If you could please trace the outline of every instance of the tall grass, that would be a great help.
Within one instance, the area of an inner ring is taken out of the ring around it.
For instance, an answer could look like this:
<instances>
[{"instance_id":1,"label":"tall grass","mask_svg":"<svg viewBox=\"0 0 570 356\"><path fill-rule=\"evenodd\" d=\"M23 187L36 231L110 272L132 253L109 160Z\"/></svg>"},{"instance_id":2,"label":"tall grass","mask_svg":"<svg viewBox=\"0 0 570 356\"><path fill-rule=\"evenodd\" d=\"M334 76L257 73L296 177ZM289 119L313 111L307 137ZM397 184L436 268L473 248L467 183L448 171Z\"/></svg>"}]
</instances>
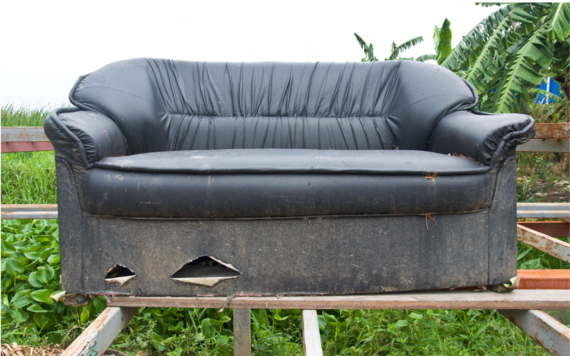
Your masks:
<instances>
[{"instance_id":1,"label":"tall grass","mask_svg":"<svg viewBox=\"0 0 570 356\"><path fill-rule=\"evenodd\" d=\"M46 108L37 108L21 107L17 108L12 104L6 104L1 107L1 126L43 126L45 119L49 114L50 110Z\"/></svg>"},{"instance_id":2,"label":"tall grass","mask_svg":"<svg viewBox=\"0 0 570 356\"><path fill-rule=\"evenodd\" d=\"M469 355L473 354L494 355L548 354L543 348L496 311L474 310L335 310L317 312L325 355ZM25 221L2 221L2 258L22 258L24 273L7 277L3 267L2 282L2 343L16 342L22 344L42 345L53 343L69 344L105 306L102 299L96 299L88 306L79 308L48 305L37 299L31 301L45 310L55 310L40 316L27 305L18 309L23 303L33 299L25 294L46 286L31 286L29 280L29 274L44 267L42 263L25 259L19 249L30 249L43 238L48 228L56 240L47 242L57 245L57 222ZM233 336L231 311L227 310L221 313L211 309L142 308L116 339L111 348L128 354L165 355L230 355L233 351ZM54 152L2 154L2 203L36 204L56 202ZM254 355L297 355L302 353L302 339L300 310L252 310L252 338ZM2 125L22 126L41 126L47 110L15 109L10 105L2 107ZM569 265L519 243L519 268L568 268ZM60 252L54 247L48 260L55 260ZM11 253L4 246L15 246ZM57 284L50 287L56 291L61 286Z\"/></svg>"}]
</instances>

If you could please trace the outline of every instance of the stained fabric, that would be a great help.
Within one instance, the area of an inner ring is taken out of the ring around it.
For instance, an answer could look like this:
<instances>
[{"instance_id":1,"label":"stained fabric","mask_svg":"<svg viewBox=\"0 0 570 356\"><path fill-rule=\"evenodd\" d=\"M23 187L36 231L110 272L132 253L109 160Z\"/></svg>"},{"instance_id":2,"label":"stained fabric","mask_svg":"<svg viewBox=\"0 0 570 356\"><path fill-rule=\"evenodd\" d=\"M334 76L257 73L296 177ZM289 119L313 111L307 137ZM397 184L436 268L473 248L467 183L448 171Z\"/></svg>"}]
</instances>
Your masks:
<instances>
[{"instance_id":1,"label":"stained fabric","mask_svg":"<svg viewBox=\"0 0 570 356\"><path fill-rule=\"evenodd\" d=\"M70 95L70 101L80 108L101 112L114 120L126 137L130 154L161 151L192 149L261 148L374 149L427 149L429 137L439 119L450 112L472 108L477 102L477 96L467 83L447 69L434 65L410 61L396 61L361 63L228 63L192 62L152 59L135 59L111 64L79 79ZM196 137L218 139L196 143Z\"/></svg>"}]
</instances>

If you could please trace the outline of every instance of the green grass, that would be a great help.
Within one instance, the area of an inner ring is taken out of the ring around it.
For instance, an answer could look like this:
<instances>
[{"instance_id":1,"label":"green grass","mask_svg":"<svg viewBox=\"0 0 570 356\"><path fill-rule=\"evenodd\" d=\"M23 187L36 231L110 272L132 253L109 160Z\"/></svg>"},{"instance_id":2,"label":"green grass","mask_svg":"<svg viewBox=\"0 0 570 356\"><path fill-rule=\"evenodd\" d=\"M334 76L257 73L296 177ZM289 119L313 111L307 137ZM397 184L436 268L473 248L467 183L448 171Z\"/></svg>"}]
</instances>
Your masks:
<instances>
[{"instance_id":1,"label":"green grass","mask_svg":"<svg viewBox=\"0 0 570 356\"><path fill-rule=\"evenodd\" d=\"M57 204L57 198L54 153L53 151L45 151L41 152L11 153L2 153L1 158L2 171L1 178L1 192L2 196L1 200L2 204Z\"/></svg>"},{"instance_id":2,"label":"green grass","mask_svg":"<svg viewBox=\"0 0 570 356\"><path fill-rule=\"evenodd\" d=\"M473 310L336 310L318 312L324 351L326 355L470 355L474 354L489 355L502 354L507 355L548 354L542 347L495 311ZM58 225L56 220L2 221L2 343L15 343L41 346L51 343L67 345L106 307L104 297L96 298L86 307L66 307L60 302L53 302L48 296L60 291ZM211 309L142 308L116 339L111 348L131 354L166 355L229 355L233 353L232 310L219 311ZM56 203L54 152L2 154L2 204L27 204ZM273 310L252 310L252 338L254 355L302 355L302 338L300 310ZM519 268L569 268L568 264L519 243ZM14 110L4 105L2 109L2 125L24 125L41 126L45 110ZM533 172L545 177L553 166L535 165ZM547 167L539 173L537 167ZM529 199L521 194L518 199Z\"/></svg>"},{"instance_id":3,"label":"green grass","mask_svg":"<svg viewBox=\"0 0 570 356\"><path fill-rule=\"evenodd\" d=\"M1 106L1 126L43 126L45 119L49 114L50 110L45 108L36 109L23 107L15 108L13 105L9 104Z\"/></svg>"}]
</instances>

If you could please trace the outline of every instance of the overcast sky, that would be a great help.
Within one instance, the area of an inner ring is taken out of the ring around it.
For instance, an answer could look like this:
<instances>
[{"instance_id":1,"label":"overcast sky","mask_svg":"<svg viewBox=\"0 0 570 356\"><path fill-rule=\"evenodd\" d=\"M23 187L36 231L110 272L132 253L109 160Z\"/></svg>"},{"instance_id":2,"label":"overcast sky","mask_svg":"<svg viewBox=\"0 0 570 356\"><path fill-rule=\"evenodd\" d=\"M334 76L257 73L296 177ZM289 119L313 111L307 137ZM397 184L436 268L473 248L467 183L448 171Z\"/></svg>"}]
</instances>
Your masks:
<instances>
[{"instance_id":1,"label":"overcast sky","mask_svg":"<svg viewBox=\"0 0 570 356\"><path fill-rule=\"evenodd\" d=\"M352 33L357 33L367 41L373 43L377 57L384 60L389 54L391 42L401 43L417 36L423 36L425 42L402 54L406 57L434 53L432 36L435 25L441 26L445 18L450 19L454 46L458 44L462 37L486 16L495 11L497 7L484 8L471 2L455 1L400 2L394 1L258 1L154 1L148 7L144 1L99 1L3 1L0 26L2 37L0 99L3 104L53 107L68 103L67 95L77 78L114 61L138 57L148 57L203 61L250 61L341 62L360 61L364 55Z\"/></svg>"}]
</instances>

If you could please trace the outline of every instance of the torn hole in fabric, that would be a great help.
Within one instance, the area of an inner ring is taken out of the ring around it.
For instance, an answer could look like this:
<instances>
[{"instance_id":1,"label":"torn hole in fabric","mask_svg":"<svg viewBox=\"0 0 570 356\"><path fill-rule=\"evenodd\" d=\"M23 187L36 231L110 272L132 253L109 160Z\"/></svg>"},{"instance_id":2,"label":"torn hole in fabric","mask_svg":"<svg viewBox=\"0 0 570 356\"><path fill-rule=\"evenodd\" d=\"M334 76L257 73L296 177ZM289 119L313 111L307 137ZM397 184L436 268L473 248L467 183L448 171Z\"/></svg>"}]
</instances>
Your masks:
<instances>
[{"instance_id":1,"label":"torn hole in fabric","mask_svg":"<svg viewBox=\"0 0 570 356\"><path fill-rule=\"evenodd\" d=\"M179 282L195 284L211 287L223 280L237 278L242 274L236 268L229 264L210 256L202 256L188 262L184 265L171 276L171 279Z\"/></svg>"},{"instance_id":2,"label":"torn hole in fabric","mask_svg":"<svg viewBox=\"0 0 570 356\"><path fill-rule=\"evenodd\" d=\"M117 264L112 268L108 271L105 277L105 281L109 283L116 283L120 286L124 285L127 282L135 277L136 277L136 273L135 273L129 268L119 264Z\"/></svg>"}]
</instances>

